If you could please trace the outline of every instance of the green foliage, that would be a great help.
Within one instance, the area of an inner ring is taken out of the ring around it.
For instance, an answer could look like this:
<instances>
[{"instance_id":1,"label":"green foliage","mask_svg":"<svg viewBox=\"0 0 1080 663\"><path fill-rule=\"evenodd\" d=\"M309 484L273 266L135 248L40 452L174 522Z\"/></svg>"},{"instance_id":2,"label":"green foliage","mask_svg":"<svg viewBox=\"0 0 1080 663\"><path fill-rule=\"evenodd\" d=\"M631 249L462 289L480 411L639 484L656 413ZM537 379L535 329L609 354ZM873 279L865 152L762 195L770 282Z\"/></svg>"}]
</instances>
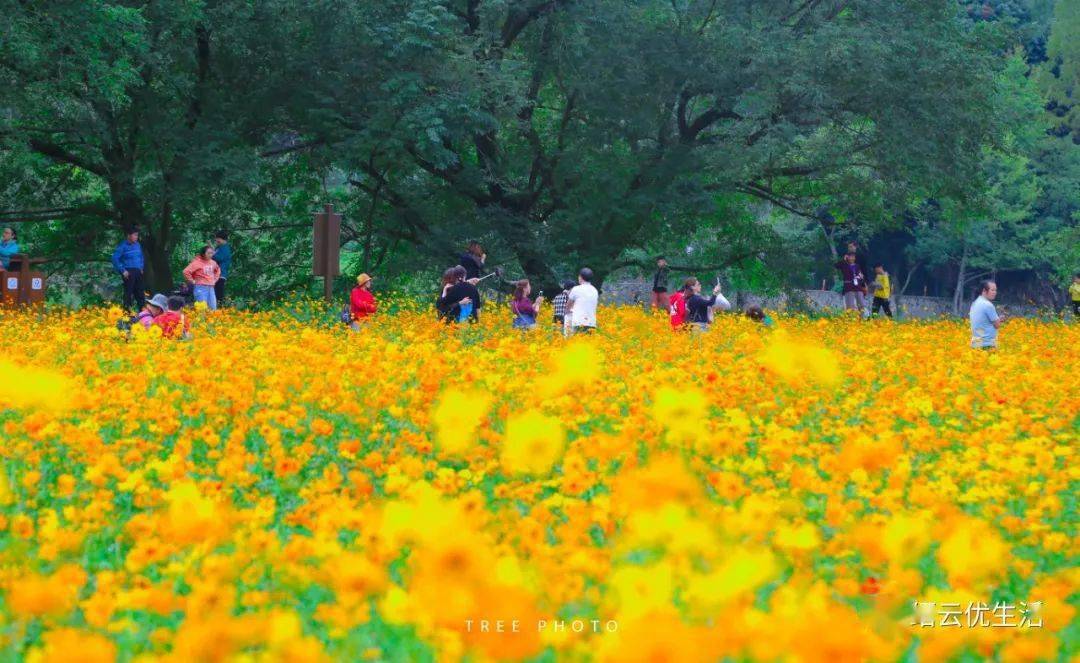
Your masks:
<instances>
[{"instance_id":1,"label":"green foliage","mask_svg":"<svg viewBox=\"0 0 1080 663\"><path fill-rule=\"evenodd\" d=\"M202 0L101 3L66 1L39 6L0 0L7 21L0 38L0 208L29 223L23 242L51 259L50 272L72 275L68 284L111 297L114 279L105 260L125 224L143 227L152 287L165 290L196 247L220 227L235 229L233 295L256 302L317 288L310 274L310 214L329 201L344 214L342 291L360 270L418 294L430 286L467 238L483 240L493 263L548 288L586 263L602 278L623 267L647 268L656 252L679 256L688 272L721 273L731 281L766 290L806 281L837 232L869 235L920 209L920 258L953 263L976 238L996 238L976 251L986 268L1052 269L1024 257L1033 251L1075 256L1077 185L1073 101L1077 68L1075 3L1023 2L955 3L951 0L900 0L896 2L662 1L389 0L379 2ZM1033 72L1009 45L1043 43L1049 59ZM1049 136L1040 108L1050 100Z\"/></svg>"}]
</instances>

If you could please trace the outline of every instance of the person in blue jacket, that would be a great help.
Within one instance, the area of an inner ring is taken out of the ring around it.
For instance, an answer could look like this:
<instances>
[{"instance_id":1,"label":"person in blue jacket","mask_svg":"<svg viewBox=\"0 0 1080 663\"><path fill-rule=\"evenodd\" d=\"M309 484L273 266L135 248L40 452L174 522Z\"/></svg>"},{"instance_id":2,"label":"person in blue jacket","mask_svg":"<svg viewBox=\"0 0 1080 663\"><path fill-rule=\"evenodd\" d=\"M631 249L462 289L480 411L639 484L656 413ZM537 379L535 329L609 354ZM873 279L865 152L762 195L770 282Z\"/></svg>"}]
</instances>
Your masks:
<instances>
[{"instance_id":1,"label":"person in blue jacket","mask_svg":"<svg viewBox=\"0 0 1080 663\"><path fill-rule=\"evenodd\" d=\"M219 230L215 235L215 245L214 259L220 267L220 276L214 287L215 291L215 297L219 305L223 302L225 294L226 281L229 276L231 267L232 255L231 245L228 242L228 233L224 230Z\"/></svg>"},{"instance_id":2,"label":"person in blue jacket","mask_svg":"<svg viewBox=\"0 0 1080 663\"><path fill-rule=\"evenodd\" d=\"M135 228L127 228L125 240L118 245L112 255L112 264L115 270L123 278L123 306L129 310L141 310L145 303L145 295L143 283L144 257L141 245L139 241L139 231Z\"/></svg>"},{"instance_id":3,"label":"person in blue jacket","mask_svg":"<svg viewBox=\"0 0 1080 663\"><path fill-rule=\"evenodd\" d=\"M0 236L0 266L4 270L9 269L11 257L19 253L19 247L16 238L16 231L10 227L5 227Z\"/></svg>"}]
</instances>

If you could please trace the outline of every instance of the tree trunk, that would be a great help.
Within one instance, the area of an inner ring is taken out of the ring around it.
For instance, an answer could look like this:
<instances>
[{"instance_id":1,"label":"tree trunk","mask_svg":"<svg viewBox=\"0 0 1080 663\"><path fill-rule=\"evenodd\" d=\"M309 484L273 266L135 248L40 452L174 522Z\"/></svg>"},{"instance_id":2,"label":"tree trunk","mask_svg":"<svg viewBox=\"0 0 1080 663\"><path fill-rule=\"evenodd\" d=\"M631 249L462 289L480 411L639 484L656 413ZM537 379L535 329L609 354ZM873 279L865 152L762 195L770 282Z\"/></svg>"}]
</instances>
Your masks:
<instances>
[{"instance_id":1,"label":"tree trunk","mask_svg":"<svg viewBox=\"0 0 1080 663\"><path fill-rule=\"evenodd\" d=\"M171 268L170 252L167 245L167 239L155 234L148 234L142 242L146 259L145 280L146 286L155 292L169 293L173 288L174 282L172 277Z\"/></svg>"},{"instance_id":2,"label":"tree trunk","mask_svg":"<svg viewBox=\"0 0 1080 663\"><path fill-rule=\"evenodd\" d=\"M967 243L965 242L959 267L957 280L953 300L953 311L954 315L960 315L960 308L963 296L963 291L966 280L966 272L968 253L969 249Z\"/></svg>"},{"instance_id":3,"label":"tree trunk","mask_svg":"<svg viewBox=\"0 0 1080 663\"><path fill-rule=\"evenodd\" d=\"M512 223L505 226L505 231L500 228L500 235L513 251L532 286L534 293L542 290L546 293L557 293L561 291L558 278L543 254L535 244L527 224Z\"/></svg>"},{"instance_id":4,"label":"tree trunk","mask_svg":"<svg viewBox=\"0 0 1080 663\"><path fill-rule=\"evenodd\" d=\"M156 292L167 292L172 290L173 284L170 262L170 237L171 215L167 201L159 228L155 229L149 226L142 200L136 191L129 164L122 162L114 171L115 175L109 179L110 197L123 233L130 227L140 230L145 259L144 280L145 285Z\"/></svg>"},{"instance_id":5,"label":"tree trunk","mask_svg":"<svg viewBox=\"0 0 1080 663\"><path fill-rule=\"evenodd\" d=\"M364 222L363 237L362 271L366 273L370 273L373 267L372 262L374 243L374 217L378 204L382 183L378 182L375 187L374 191L370 194L371 200L367 215Z\"/></svg>"},{"instance_id":6,"label":"tree trunk","mask_svg":"<svg viewBox=\"0 0 1080 663\"><path fill-rule=\"evenodd\" d=\"M903 316L903 308L902 303L904 295L909 286L913 276L922 263L916 262L907 272L903 285L899 289L895 291L894 301L896 310L895 317L900 320Z\"/></svg>"},{"instance_id":7,"label":"tree trunk","mask_svg":"<svg viewBox=\"0 0 1080 663\"><path fill-rule=\"evenodd\" d=\"M829 230L823 220L819 216L818 221L818 226L822 232L830 252L831 258L830 266L835 265L840 259L834 240L834 233ZM833 287L835 288L839 282L839 277L836 269L832 268L833 280Z\"/></svg>"}]
</instances>

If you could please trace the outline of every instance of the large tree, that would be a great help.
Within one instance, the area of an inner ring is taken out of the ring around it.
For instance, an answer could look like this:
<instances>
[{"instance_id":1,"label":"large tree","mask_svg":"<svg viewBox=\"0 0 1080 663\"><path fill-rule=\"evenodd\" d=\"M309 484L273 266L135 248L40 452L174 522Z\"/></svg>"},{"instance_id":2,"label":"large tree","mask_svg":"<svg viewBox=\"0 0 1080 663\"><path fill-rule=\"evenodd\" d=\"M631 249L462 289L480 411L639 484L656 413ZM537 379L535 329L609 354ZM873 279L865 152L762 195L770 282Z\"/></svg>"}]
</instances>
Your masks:
<instances>
[{"instance_id":1,"label":"large tree","mask_svg":"<svg viewBox=\"0 0 1080 663\"><path fill-rule=\"evenodd\" d=\"M132 226L142 229L149 281L158 290L172 286L171 255L193 215L217 197L239 196L256 184L254 146L263 141L262 133L270 124L277 79L265 74L277 32L277 17L248 2L179 2L172 0L117 2L74 0L40 3L4 0L0 5L5 20L0 45L0 144L8 162L29 160L37 165L38 185L19 196L32 217L42 207L44 218L64 219L69 251L87 257L102 256L107 245L119 241L121 228Z\"/></svg>"},{"instance_id":2,"label":"large tree","mask_svg":"<svg viewBox=\"0 0 1080 663\"><path fill-rule=\"evenodd\" d=\"M692 243L708 268L760 257L779 240L761 203L826 223L822 229L879 223L929 198L971 198L987 147L1007 154L1008 118L995 107L994 78L1004 65L992 23L963 20L954 0L633 0L310 0L60 1L41 4L0 0L7 22L0 30L0 168L17 175L0 193L41 218L61 219L68 253L102 260L122 225L144 228L154 287L168 287L175 251L241 211L246 226L303 224L317 198L339 200L347 211L345 234L365 270L390 254L447 264L464 238L479 237L492 245L491 255L545 285L587 263L603 277L620 266L643 263L650 250ZM301 271L305 231L296 228L271 242L249 242L250 274L270 267L284 245Z\"/></svg>"},{"instance_id":3,"label":"large tree","mask_svg":"<svg viewBox=\"0 0 1080 663\"><path fill-rule=\"evenodd\" d=\"M993 75L1000 62L987 47L983 26L962 23L953 0L858 1L702 0L659 1L487 0L395 0L364 5L359 23L329 21L337 5L323 2L295 14L293 47L303 51L327 43L344 45L346 56L361 44L373 44L362 67L351 57L327 58L306 94L313 100L294 124L311 142L326 146L358 191L390 220L386 231L442 254L464 236L484 235L507 249L530 277L550 284L560 266L588 264L603 275L652 238L703 222L723 224L726 205L715 205L714 196L736 194L800 211L838 201L875 219L918 196L962 194L979 165L982 145L993 140L997 128L992 106Z\"/></svg>"}]
</instances>

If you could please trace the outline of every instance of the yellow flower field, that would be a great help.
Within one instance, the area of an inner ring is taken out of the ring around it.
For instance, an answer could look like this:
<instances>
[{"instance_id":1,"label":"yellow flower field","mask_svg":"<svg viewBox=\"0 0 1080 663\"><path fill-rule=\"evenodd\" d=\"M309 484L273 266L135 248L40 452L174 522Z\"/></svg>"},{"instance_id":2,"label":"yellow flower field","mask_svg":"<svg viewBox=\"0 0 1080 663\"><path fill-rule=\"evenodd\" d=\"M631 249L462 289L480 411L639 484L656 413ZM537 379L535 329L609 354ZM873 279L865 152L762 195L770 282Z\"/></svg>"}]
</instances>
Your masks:
<instances>
[{"instance_id":1,"label":"yellow flower field","mask_svg":"<svg viewBox=\"0 0 1080 663\"><path fill-rule=\"evenodd\" d=\"M638 309L601 310L602 334L568 341L546 330L524 335L491 310L479 327L447 329L426 310L381 315L356 335L342 326L316 326L284 308L274 312L197 314L192 342L172 342L143 333L126 342L114 327L119 311L99 309L68 313L0 313L3 356L0 395L0 650L5 660L58 661L556 660L649 661L1071 660L1078 653L1078 432L1080 428L1080 326L1012 319L1003 327L999 353L971 351L962 322L889 323L779 318L776 330L726 315L705 335L674 334L663 316L649 317Z\"/></svg>"}]
</instances>

